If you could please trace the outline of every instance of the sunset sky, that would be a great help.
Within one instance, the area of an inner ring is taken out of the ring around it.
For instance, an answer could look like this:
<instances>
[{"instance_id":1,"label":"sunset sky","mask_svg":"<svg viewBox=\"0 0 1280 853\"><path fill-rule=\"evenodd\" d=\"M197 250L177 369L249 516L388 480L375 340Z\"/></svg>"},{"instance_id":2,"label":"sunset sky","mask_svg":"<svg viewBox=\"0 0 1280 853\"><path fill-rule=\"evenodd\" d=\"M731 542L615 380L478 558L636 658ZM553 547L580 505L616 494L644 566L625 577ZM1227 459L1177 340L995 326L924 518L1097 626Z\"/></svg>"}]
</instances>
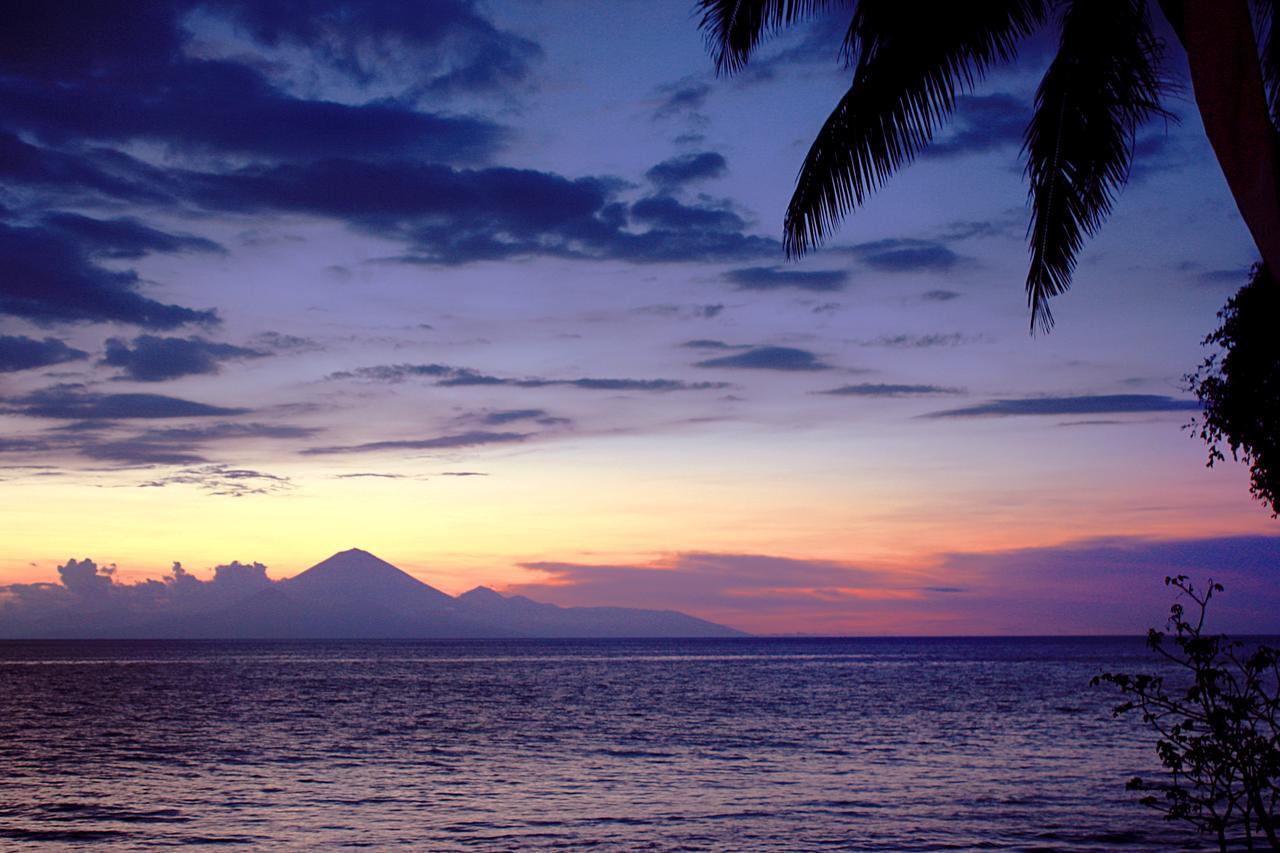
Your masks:
<instances>
[{"instance_id":1,"label":"sunset sky","mask_svg":"<svg viewBox=\"0 0 1280 853\"><path fill-rule=\"evenodd\" d=\"M1141 630L1164 614L1170 571L1228 582L1227 628L1277 630L1279 531L1235 463L1206 469L1206 447L1184 427L1196 413L1182 378L1205 357L1200 342L1256 257L1186 94L1171 103L1180 120L1142 129L1133 177L1101 234L1087 244L1071 292L1053 301L1053 333L1029 335L1021 138L1048 45L1032 41L1019 64L985 80L924 158L898 175L823 248L796 265L781 256L781 218L807 144L848 82L838 58L839 16L773 41L744 74L717 80L689 2L400 3L177 0L86 4L71 16L43 3L19 3L0 37L0 585L51 580L70 556L118 566L116 583L161 576L176 560L201 577L230 560L265 562L272 577L289 577L341 548L363 547L450 594L483 584L556 603L672 607L752 631L855 633L1079 633Z\"/></svg>"}]
</instances>

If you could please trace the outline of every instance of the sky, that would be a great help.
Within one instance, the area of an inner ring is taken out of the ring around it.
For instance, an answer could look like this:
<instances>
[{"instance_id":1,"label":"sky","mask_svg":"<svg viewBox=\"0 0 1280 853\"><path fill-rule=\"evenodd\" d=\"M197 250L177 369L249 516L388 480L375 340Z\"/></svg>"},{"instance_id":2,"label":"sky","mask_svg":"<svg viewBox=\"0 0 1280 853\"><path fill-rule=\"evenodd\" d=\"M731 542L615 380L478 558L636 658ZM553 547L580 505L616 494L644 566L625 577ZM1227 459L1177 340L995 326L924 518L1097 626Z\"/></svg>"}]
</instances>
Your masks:
<instances>
[{"instance_id":1,"label":"sky","mask_svg":"<svg viewBox=\"0 0 1280 853\"><path fill-rule=\"evenodd\" d=\"M1207 450L1186 427L1197 412L1183 378L1207 355L1200 342L1256 257L1184 89L1167 104L1176 117L1140 129L1132 177L1104 228L1084 249L1071 291L1053 300L1054 331L1031 335L1025 297L1027 207L1019 146L1051 40L1033 37L1018 64L997 71L960 99L954 119L918 161L898 174L823 247L796 264L783 259L780 221L807 145L848 82L839 58L840 17L824 17L770 41L743 74L717 78L691 3L437 2L425 5L355 0L160 0L96 4L17 3L0 43L0 585L52 582L69 558L91 558L120 585L162 576L176 560L199 578L237 560L286 578L344 548L363 547L452 595L481 584L551 602L675 608L751 631L880 634L1140 632L1164 616L1170 572L1226 580L1225 628L1276 630L1277 523L1251 498L1243 465L1206 466ZM1167 75L1186 77L1172 46Z\"/></svg>"}]
</instances>

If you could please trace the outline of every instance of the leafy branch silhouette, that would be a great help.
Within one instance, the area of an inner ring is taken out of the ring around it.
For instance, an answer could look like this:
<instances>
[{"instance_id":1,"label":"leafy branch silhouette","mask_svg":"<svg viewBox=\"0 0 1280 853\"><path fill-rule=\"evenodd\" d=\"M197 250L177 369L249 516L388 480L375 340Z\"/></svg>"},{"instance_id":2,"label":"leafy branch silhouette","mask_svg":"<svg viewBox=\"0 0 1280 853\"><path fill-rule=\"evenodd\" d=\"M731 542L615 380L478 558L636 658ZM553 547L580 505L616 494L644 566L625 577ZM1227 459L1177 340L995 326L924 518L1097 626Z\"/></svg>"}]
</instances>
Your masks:
<instances>
[{"instance_id":1,"label":"leafy branch silhouette","mask_svg":"<svg viewBox=\"0 0 1280 853\"><path fill-rule=\"evenodd\" d=\"M1280 801L1280 653L1273 647L1206 633L1205 624L1209 602L1224 586L1210 581L1203 592L1197 591L1185 575L1165 578L1165 583L1193 602L1189 609L1179 602L1171 606L1167 633L1152 628L1146 645L1177 670L1176 684L1159 675L1104 673L1092 679L1092 684L1110 683L1129 697L1112 710L1117 717L1137 710L1158 735L1156 750L1170 777L1159 782L1133 777L1126 788L1144 793L1141 803L1163 812L1167 820L1186 821L1202 832L1215 834L1220 850L1241 842L1252 851L1257 845L1280 851L1277 835L1277 806Z\"/></svg>"}]
</instances>

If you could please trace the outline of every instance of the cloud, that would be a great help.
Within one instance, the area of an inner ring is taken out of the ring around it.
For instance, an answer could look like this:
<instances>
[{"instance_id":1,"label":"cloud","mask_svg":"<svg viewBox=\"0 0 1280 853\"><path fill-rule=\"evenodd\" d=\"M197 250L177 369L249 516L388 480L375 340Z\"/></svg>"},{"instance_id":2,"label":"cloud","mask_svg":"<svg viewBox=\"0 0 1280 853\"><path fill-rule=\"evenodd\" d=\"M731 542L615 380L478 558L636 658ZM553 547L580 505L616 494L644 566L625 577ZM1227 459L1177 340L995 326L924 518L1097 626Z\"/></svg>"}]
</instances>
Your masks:
<instances>
[{"instance_id":1,"label":"cloud","mask_svg":"<svg viewBox=\"0 0 1280 853\"><path fill-rule=\"evenodd\" d=\"M663 161L650 168L644 175L655 185L666 188L672 188L693 182L721 177L727 173L727 162L721 154L714 152L698 152L676 156Z\"/></svg>"},{"instance_id":2,"label":"cloud","mask_svg":"<svg viewBox=\"0 0 1280 853\"><path fill-rule=\"evenodd\" d=\"M889 384L863 383L843 386L814 393L839 396L880 397L896 397L956 394L963 393L961 389L943 386L922 384Z\"/></svg>"},{"instance_id":3,"label":"cloud","mask_svg":"<svg viewBox=\"0 0 1280 853\"><path fill-rule=\"evenodd\" d=\"M304 14L291 0L235 0L217 5L215 11L226 15L258 44L271 47L282 43L306 49L321 63L342 72L358 84L365 84L382 77L395 76L397 62L412 66L413 92L438 98L459 94L505 91L528 80L532 63L543 54L535 42L500 29L478 12L473 3L454 0L438 0L432 4L430 14L400 4L343 0L323 0L308 3Z\"/></svg>"},{"instance_id":4,"label":"cloud","mask_svg":"<svg viewBox=\"0 0 1280 853\"><path fill-rule=\"evenodd\" d=\"M749 349L750 345L731 345L723 341L712 339L695 339L684 342L681 346L687 348L710 350L730 350Z\"/></svg>"},{"instance_id":5,"label":"cloud","mask_svg":"<svg viewBox=\"0 0 1280 853\"><path fill-rule=\"evenodd\" d=\"M955 291L943 289L933 289L922 294L921 298L927 301L940 302L947 302L961 297L963 295Z\"/></svg>"},{"instance_id":6,"label":"cloud","mask_svg":"<svg viewBox=\"0 0 1280 853\"><path fill-rule=\"evenodd\" d=\"M292 489L292 481L287 477L274 475L252 469L238 468L224 464L209 464L183 469L173 474L143 482L138 485L144 488L161 488L174 485L189 485L194 486L213 495L237 497L278 493ZM240 574L242 570L234 569L234 573Z\"/></svg>"},{"instance_id":7,"label":"cloud","mask_svg":"<svg viewBox=\"0 0 1280 853\"><path fill-rule=\"evenodd\" d=\"M630 206L630 216L634 220L678 231L705 229L715 231L736 232L741 230L746 226L741 217L729 210L698 205L687 205L668 195L644 197Z\"/></svg>"},{"instance_id":8,"label":"cloud","mask_svg":"<svg viewBox=\"0 0 1280 853\"><path fill-rule=\"evenodd\" d=\"M60 582L73 596L92 597L101 595L112 585L115 566L99 567L90 559L79 560L71 559L57 570Z\"/></svg>"},{"instance_id":9,"label":"cloud","mask_svg":"<svg viewBox=\"0 0 1280 853\"><path fill-rule=\"evenodd\" d=\"M444 378L456 375L464 369L438 364L404 364L379 365L332 373L327 376L326 380L345 380L352 379L393 384L398 384L412 378L428 377L435 378Z\"/></svg>"},{"instance_id":10,"label":"cloud","mask_svg":"<svg viewBox=\"0 0 1280 853\"><path fill-rule=\"evenodd\" d=\"M153 467L159 465L194 465L208 462L201 449L208 445L307 438L319 433L320 429L282 424L223 422L134 430L109 420L80 420L49 429L37 435L0 440L0 453L35 455L47 459L70 453L92 460L115 463L123 467Z\"/></svg>"},{"instance_id":11,"label":"cloud","mask_svg":"<svg viewBox=\"0 0 1280 853\"><path fill-rule=\"evenodd\" d=\"M323 346L314 340L309 338L272 331L266 331L254 336L253 343L260 349L266 349L278 352L303 352L323 350Z\"/></svg>"},{"instance_id":12,"label":"cloud","mask_svg":"<svg viewBox=\"0 0 1280 853\"><path fill-rule=\"evenodd\" d=\"M166 329L190 323L210 324L217 322L217 314L158 302L138 294L139 278L133 271L109 270L90 261L79 244L64 234L49 229L16 227L0 223L0 313L23 318L41 324L57 322L120 322L149 328Z\"/></svg>"},{"instance_id":13,"label":"cloud","mask_svg":"<svg viewBox=\"0 0 1280 853\"><path fill-rule=\"evenodd\" d=\"M1197 280L1203 284L1215 286L1228 285L1234 287L1242 287L1249 279L1250 274L1248 268L1239 268L1210 270L1199 273Z\"/></svg>"},{"instance_id":14,"label":"cloud","mask_svg":"<svg viewBox=\"0 0 1280 853\"><path fill-rule=\"evenodd\" d=\"M674 84L665 85L659 89L660 101L652 113L652 119L658 120L684 116L696 118L699 112L704 106L712 88L708 83L700 81L685 80Z\"/></svg>"},{"instance_id":15,"label":"cloud","mask_svg":"<svg viewBox=\"0 0 1280 853\"><path fill-rule=\"evenodd\" d=\"M1216 623L1232 633L1271 633L1280 599L1275 582L1275 567L1280 564L1280 537L1247 536L1178 540L1123 538L1003 551L942 554L925 566L905 571L869 567L852 562L750 554L687 552L636 564L526 563L521 565L541 577L503 590L570 606L596 606L624 601L630 606L678 609L749 630L847 635L1021 635L1140 634L1149 626L1162 624L1172 599L1162 582L1165 575L1185 573L1202 582L1210 576L1227 584Z\"/></svg>"},{"instance_id":16,"label":"cloud","mask_svg":"<svg viewBox=\"0 0 1280 853\"><path fill-rule=\"evenodd\" d=\"M864 264L876 270L887 272L940 272L949 270L961 261L961 257L940 242L905 238L894 238L858 244L850 249Z\"/></svg>"},{"instance_id":17,"label":"cloud","mask_svg":"<svg viewBox=\"0 0 1280 853\"><path fill-rule=\"evenodd\" d=\"M73 213L58 212L43 217L41 221L45 228L59 232L76 241L82 249L92 255L118 259L136 259L153 252L168 253L197 252L224 252L223 247L213 241L190 235L172 234L155 229L129 218L101 220Z\"/></svg>"},{"instance_id":18,"label":"cloud","mask_svg":"<svg viewBox=\"0 0 1280 853\"><path fill-rule=\"evenodd\" d=\"M15 134L0 130L0 179L11 185L37 188L64 201L72 201L95 194L130 202L162 202L170 199L169 195L157 186L166 182L161 171L144 168L141 163L117 152L92 152L74 155L43 148L23 141Z\"/></svg>"},{"instance_id":19,"label":"cloud","mask_svg":"<svg viewBox=\"0 0 1280 853\"><path fill-rule=\"evenodd\" d=\"M930 413L922 417L935 418L1042 416L1117 414L1197 411L1201 408L1198 401L1158 395L1087 395L1064 397L1036 397L992 400L982 404Z\"/></svg>"},{"instance_id":20,"label":"cloud","mask_svg":"<svg viewBox=\"0 0 1280 853\"><path fill-rule=\"evenodd\" d=\"M72 420L143 419L223 416L245 414L249 409L220 407L163 395L139 393L123 394L102 394L85 391L79 386L54 386L27 395L6 400L2 405L7 413L31 417Z\"/></svg>"},{"instance_id":21,"label":"cloud","mask_svg":"<svg viewBox=\"0 0 1280 853\"><path fill-rule=\"evenodd\" d=\"M300 452L307 455L326 455L349 454L385 451L409 451L442 450L477 447L489 445L517 443L525 441L531 435L524 433L477 431L469 431L464 433L412 440L394 440L371 442L353 445L308 448Z\"/></svg>"},{"instance_id":22,"label":"cloud","mask_svg":"<svg viewBox=\"0 0 1280 853\"><path fill-rule=\"evenodd\" d=\"M757 346L740 353L699 361L694 366L709 368L729 368L760 369L786 371L816 371L830 369L831 365L824 363L812 352L797 348L774 346Z\"/></svg>"},{"instance_id":23,"label":"cloud","mask_svg":"<svg viewBox=\"0 0 1280 853\"><path fill-rule=\"evenodd\" d=\"M948 131L932 142L922 151L921 156L927 158L944 158L1022 145L1026 126L1031 116L1031 105L1023 99L1007 93L995 93L988 95L962 95L956 98L956 105Z\"/></svg>"},{"instance_id":24,"label":"cloud","mask_svg":"<svg viewBox=\"0 0 1280 853\"><path fill-rule=\"evenodd\" d=\"M438 380L432 384L443 387L498 386L525 388L541 388L558 386L600 391L624 391L663 392L685 390L710 390L728 387L726 383L694 382L666 379L597 378L588 377L571 379L525 378L505 378L482 373L473 369L437 364L398 364L372 366L334 373L325 378L332 380L357 379L367 381L397 384L411 378L424 377Z\"/></svg>"},{"instance_id":25,"label":"cloud","mask_svg":"<svg viewBox=\"0 0 1280 853\"><path fill-rule=\"evenodd\" d=\"M721 304L695 305L657 304L632 309L634 313L664 317L686 317L694 319L712 319L723 313L725 306Z\"/></svg>"},{"instance_id":26,"label":"cloud","mask_svg":"<svg viewBox=\"0 0 1280 853\"><path fill-rule=\"evenodd\" d=\"M534 256L622 260L636 263L729 260L779 255L781 248L777 240L746 234L743 218L720 206L684 203L668 196L653 196L628 205L614 197L619 182L614 179L586 178L571 179L552 173L507 168L465 169L417 161L331 159L308 163L250 167L228 174L187 174L182 181L183 193L207 209L234 212L291 211L339 219L356 228L405 241L410 249L399 261L445 265ZM635 222L648 227L640 232L628 227Z\"/></svg>"},{"instance_id":27,"label":"cloud","mask_svg":"<svg viewBox=\"0 0 1280 853\"><path fill-rule=\"evenodd\" d=\"M492 411L484 413L478 416L477 420L487 426L501 426L522 421L532 421L544 426L557 426L569 424L571 421L567 418L551 416L546 410L534 408L536 409L521 409Z\"/></svg>"},{"instance_id":28,"label":"cloud","mask_svg":"<svg viewBox=\"0 0 1280 853\"><path fill-rule=\"evenodd\" d=\"M11 372L56 365L88 358L88 353L71 347L56 338L46 338L39 340L23 336L0 336L0 373Z\"/></svg>"},{"instance_id":29,"label":"cloud","mask_svg":"<svg viewBox=\"0 0 1280 853\"><path fill-rule=\"evenodd\" d=\"M783 289L796 289L817 292L839 291L845 289L849 276L848 272L843 270L802 271L772 267L747 267L728 271L722 276L740 290L755 291L763 291Z\"/></svg>"},{"instance_id":30,"label":"cloud","mask_svg":"<svg viewBox=\"0 0 1280 853\"><path fill-rule=\"evenodd\" d=\"M914 335L902 334L890 336L883 336L875 340L862 342L864 346L879 346L895 348L921 348L952 347L971 342L977 339L961 333L933 333L924 335Z\"/></svg>"},{"instance_id":31,"label":"cloud","mask_svg":"<svg viewBox=\"0 0 1280 853\"><path fill-rule=\"evenodd\" d=\"M124 378L144 382L164 381L190 375L215 374L219 372L221 363L228 360L238 360L264 357L268 353L228 344L209 341L198 337L184 338L144 335L133 339L131 344L121 339L111 338L106 341L106 353L100 364L121 368Z\"/></svg>"},{"instance_id":32,"label":"cloud","mask_svg":"<svg viewBox=\"0 0 1280 853\"><path fill-rule=\"evenodd\" d=\"M385 156L396 152L440 160L482 160L492 153L505 135L500 127L482 119L421 111L389 99L357 104L295 97L273 86L258 68L235 61L191 57L183 52L182 16L193 3L151 4L147 10L102 3L111 13L67 15L55 7L11 17L0 42L0 67L5 73L0 89L0 105L10 126L56 144L73 139L121 143L144 141L202 152L310 159L336 155ZM35 58L29 45L36 45L48 55ZM100 36L100 41L86 41L84 32Z\"/></svg>"}]
</instances>

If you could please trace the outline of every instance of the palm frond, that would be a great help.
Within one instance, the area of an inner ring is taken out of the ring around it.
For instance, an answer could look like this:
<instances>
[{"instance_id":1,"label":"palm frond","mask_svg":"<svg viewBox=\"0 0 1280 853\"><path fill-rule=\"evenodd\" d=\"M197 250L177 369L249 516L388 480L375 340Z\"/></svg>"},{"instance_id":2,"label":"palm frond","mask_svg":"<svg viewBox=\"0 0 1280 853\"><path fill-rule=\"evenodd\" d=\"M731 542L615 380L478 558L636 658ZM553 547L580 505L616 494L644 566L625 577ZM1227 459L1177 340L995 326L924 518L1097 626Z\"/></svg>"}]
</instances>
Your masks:
<instances>
[{"instance_id":1,"label":"palm frond","mask_svg":"<svg viewBox=\"0 0 1280 853\"><path fill-rule=\"evenodd\" d=\"M853 72L852 84L818 134L803 163L784 223L784 246L789 257L800 256L832 234L841 219L928 144L936 128L950 116L958 92L970 90L992 64L1013 60L1019 40L1044 21L1052 0L976 0L932 5L926 12L914 4L893 0L861 0L855 10L844 48Z\"/></svg>"},{"instance_id":2,"label":"palm frond","mask_svg":"<svg viewBox=\"0 0 1280 853\"><path fill-rule=\"evenodd\" d=\"M1083 240L1097 231L1130 171L1136 128L1153 115L1166 115L1158 103L1163 87L1157 70L1162 46L1152 33L1145 0L1074 0L1063 16L1059 49L1038 88L1033 119L1028 128L1024 147L1030 184L1031 219L1029 229L1031 262L1026 284L1032 329L1048 330L1054 324L1047 299L1068 289Z\"/></svg>"},{"instance_id":3,"label":"palm frond","mask_svg":"<svg viewBox=\"0 0 1280 853\"><path fill-rule=\"evenodd\" d=\"M735 73L745 67L752 51L766 36L819 13L829 7L849 0L700 0L699 4L702 14L700 24L719 73Z\"/></svg>"},{"instance_id":4,"label":"palm frond","mask_svg":"<svg viewBox=\"0 0 1280 853\"><path fill-rule=\"evenodd\" d=\"M1254 0L1253 4L1258 37L1261 69L1267 97L1269 111L1273 124L1280 128L1280 33L1276 33L1277 8L1280 4L1280 0Z\"/></svg>"}]
</instances>

